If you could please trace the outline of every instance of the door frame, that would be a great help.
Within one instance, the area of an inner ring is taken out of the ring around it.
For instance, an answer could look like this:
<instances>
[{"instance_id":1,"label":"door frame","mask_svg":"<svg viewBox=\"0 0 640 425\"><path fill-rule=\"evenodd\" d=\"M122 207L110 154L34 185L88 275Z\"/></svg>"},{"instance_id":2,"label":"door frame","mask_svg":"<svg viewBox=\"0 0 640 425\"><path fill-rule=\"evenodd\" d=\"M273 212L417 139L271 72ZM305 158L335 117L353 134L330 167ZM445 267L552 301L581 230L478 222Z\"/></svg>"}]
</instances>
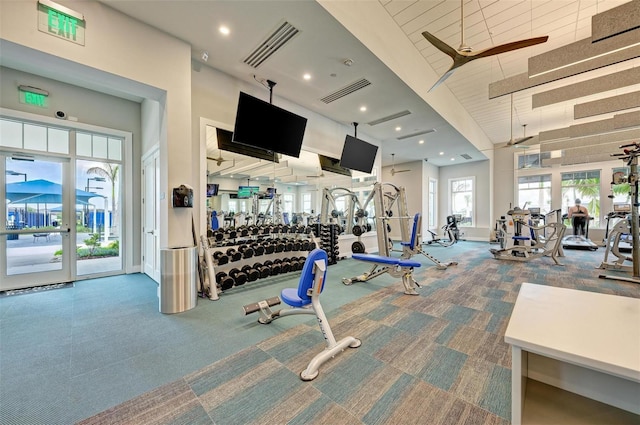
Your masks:
<instances>
[{"instance_id":1,"label":"door frame","mask_svg":"<svg viewBox=\"0 0 640 425\"><path fill-rule=\"evenodd\" d=\"M123 270L125 274L141 272L140 254L137 264L134 263L134 254L139 246L135 241L135 227L139 226L140 220L133 212L136 208L133 199L133 194L135 190L133 168L134 159L133 154L133 134L127 131L87 124L75 121L66 121L42 115L0 107L0 117L15 120L68 129L72 132L79 131L110 135L123 139L123 154L121 175L123 179L121 199L121 228L120 232L123 261ZM68 183L75 188L75 145L72 143L69 154L70 160ZM77 277L75 272L76 268L74 263L71 263L71 280L89 279L105 275L113 275L119 273L109 273ZM55 157L57 155L34 151L24 151L28 154L51 157ZM76 192L69 189L70 197ZM0 229L4 229L6 225L2 222ZM76 262L74 250L72 261ZM124 211L131 211L125 215ZM4 194L4 186L1 193Z\"/></svg>"},{"instance_id":2,"label":"door frame","mask_svg":"<svg viewBox=\"0 0 640 425\"><path fill-rule=\"evenodd\" d=\"M76 186L70 158L46 153L33 154L29 153L28 158L38 161L57 163L61 165L62 204L62 221L59 232L52 231L22 230L8 231L20 235L32 235L44 233L52 234L59 233L61 238L62 255L60 269L24 273L8 275L7 250L7 236L0 236L0 274L2 281L0 291L4 291L60 283L66 283L74 280L76 255L75 244L70 242L76 239L75 216L75 199L74 190L70 189ZM26 157L22 150L13 152L9 149L0 149L0 199L6 199L6 159L13 156ZM7 234L6 222L3 218L0 222L0 232ZM6 218L8 204L4 204L2 212Z\"/></svg>"},{"instance_id":3,"label":"door frame","mask_svg":"<svg viewBox=\"0 0 640 425\"><path fill-rule=\"evenodd\" d=\"M144 155L141 160L141 183L142 203L141 226L141 241L142 251L141 260L141 271L146 274L158 283L160 283L160 251L159 247L160 241L160 205L158 196L160 184L160 153L159 146L156 146ZM147 166L150 162L153 162L152 166L154 174L150 181L153 181L153 186L149 187L145 173ZM154 218L154 223L147 223L147 208L152 208L152 214ZM148 263L151 267L146 267Z\"/></svg>"}]
</instances>

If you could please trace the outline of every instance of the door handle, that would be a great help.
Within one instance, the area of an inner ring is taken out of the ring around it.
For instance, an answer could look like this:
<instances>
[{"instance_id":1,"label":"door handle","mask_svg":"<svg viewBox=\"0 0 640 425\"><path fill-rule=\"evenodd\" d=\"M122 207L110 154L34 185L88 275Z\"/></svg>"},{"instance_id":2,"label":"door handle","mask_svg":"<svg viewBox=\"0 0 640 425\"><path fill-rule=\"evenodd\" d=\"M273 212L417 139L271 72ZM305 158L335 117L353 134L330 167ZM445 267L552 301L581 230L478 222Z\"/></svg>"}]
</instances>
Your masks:
<instances>
[{"instance_id":1,"label":"door handle","mask_svg":"<svg viewBox=\"0 0 640 425\"><path fill-rule=\"evenodd\" d=\"M152 235L154 235L154 230L150 230L150 231L145 232Z\"/></svg>"}]
</instances>

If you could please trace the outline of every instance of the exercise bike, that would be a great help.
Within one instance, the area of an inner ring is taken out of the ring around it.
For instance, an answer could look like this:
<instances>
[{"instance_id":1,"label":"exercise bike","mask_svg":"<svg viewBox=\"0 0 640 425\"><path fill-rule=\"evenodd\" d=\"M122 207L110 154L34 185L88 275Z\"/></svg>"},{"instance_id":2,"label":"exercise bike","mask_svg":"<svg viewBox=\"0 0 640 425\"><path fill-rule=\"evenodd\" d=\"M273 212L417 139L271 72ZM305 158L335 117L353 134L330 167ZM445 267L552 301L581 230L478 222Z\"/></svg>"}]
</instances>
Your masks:
<instances>
[{"instance_id":1,"label":"exercise bike","mask_svg":"<svg viewBox=\"0 0 640 425\"><path fill-rule=\"evenodd\" d=\"M431 240L423 241L422 244L428 244L426 245L437 244L446 247L450 246L454 244L458 241L460 236L459 231L457 224L458 221L455 215L447 216L447 223L442 227L445 238L439 238L437 234L427 229L427 230L431 235Z\"/></svg>"}]
</instances>

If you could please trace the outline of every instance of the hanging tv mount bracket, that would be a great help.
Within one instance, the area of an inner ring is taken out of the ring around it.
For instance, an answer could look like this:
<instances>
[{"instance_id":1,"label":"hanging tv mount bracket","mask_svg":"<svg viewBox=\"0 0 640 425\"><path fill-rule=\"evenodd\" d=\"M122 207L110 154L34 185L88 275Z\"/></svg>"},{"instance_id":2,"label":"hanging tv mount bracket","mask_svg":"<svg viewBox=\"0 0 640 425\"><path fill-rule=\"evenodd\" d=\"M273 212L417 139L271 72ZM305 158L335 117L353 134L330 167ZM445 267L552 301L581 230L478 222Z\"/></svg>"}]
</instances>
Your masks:
<instances>
[{"instance_id":1,"label":"hanging tv mount bracket","mask_svg":"<svg viewBox=\"0 0 640 425\"><path fill-rule=\"evenodd\" d=\"M353 124L354 128L354 137L357 138L357 129L358 123L356 122L351 123Z\"/></svg>"},{"instance_id":2,"label":"hanging tv mount bracket","mask_svg":"<svg viewBox=\"0 0 640 425\"><path fill-rule=\"evenodd\" d=\"M266 82L268 86L270 94L269 99L269 103L272 104L273 90L273 88L277 83L271 80L268 80L267 78Z\"/></svg>"}]
</instances>

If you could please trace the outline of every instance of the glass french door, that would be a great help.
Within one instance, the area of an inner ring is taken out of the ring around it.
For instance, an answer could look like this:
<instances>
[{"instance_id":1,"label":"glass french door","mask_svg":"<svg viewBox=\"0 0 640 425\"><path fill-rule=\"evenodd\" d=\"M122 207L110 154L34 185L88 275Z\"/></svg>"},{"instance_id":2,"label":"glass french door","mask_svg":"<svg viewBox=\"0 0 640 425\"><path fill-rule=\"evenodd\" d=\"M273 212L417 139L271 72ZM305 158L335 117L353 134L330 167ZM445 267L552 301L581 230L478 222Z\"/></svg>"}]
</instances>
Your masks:
<instances>
[{"instance_id":1,"label":"glass french door","mask_svg":"<svg viewBox=\"0 0 640 425\"><path fill-rule=\"evenodd\" d=\"M71 242L75 237L74 209L75 195L72 191L72 177L69 158L28 155L17 152L0 151L0 199L4 200L1 207L3 220L0 221L0 291L4 291L56 283L68 282L72 280L71 264L75 259L75 245Z\"/></svg>"}]
</instances>

